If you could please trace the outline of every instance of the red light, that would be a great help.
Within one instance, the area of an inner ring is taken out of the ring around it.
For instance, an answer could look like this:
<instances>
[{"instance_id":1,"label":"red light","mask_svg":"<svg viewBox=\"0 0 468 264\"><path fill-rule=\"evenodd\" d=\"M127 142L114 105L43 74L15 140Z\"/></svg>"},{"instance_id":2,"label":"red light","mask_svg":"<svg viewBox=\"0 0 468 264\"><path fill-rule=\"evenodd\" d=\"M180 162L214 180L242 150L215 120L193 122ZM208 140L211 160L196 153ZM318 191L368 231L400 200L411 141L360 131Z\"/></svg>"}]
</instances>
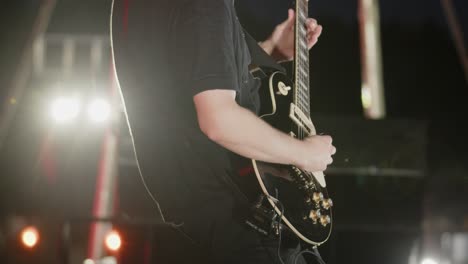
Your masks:
<instances>
[{"instance_id":1,"label":"red light","mask_svg":"<svg viewBox=\"0 0 468 264\"><path fill-rule=\"evenodd\" d=\"M113 230L106 235L105 240L105 244L108 249L112 251L117 251L120 249L121 245L121 238L118 232Z\"/></svg>"},{"instance_id":2,"label":"red light","mask_svg":"<svg viewBox=\"0 0 468 264\"><path fill-rule=\"evenodd\" d=\"M38 244L39 240L39 234L38 230L34 227L27 227L21 231L21 241L25 247L29 248L33 248L34 247Z\"/></svg>"}]
</instances>

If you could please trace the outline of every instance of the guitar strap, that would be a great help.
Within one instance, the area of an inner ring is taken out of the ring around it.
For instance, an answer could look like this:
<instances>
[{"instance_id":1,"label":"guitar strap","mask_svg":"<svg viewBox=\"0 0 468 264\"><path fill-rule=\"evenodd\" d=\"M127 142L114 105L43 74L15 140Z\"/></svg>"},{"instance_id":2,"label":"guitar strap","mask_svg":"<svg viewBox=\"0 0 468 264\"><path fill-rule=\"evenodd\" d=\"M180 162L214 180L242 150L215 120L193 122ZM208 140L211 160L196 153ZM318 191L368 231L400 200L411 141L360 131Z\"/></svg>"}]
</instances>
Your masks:
<instances>
[{"instance_id":1,"label":"guitar strap","mask_svg":"<svg viewBox=\"0 0 468 264\"><path fill-rule=\"evenodd\" d=\"M267 74L274 71L278 71L286 73L286 69L278 63L260 47L255 39L243 28L246 43L250 52L252 61L251 62L251 68L261 68Z\"/></svg>"}]
</instances>

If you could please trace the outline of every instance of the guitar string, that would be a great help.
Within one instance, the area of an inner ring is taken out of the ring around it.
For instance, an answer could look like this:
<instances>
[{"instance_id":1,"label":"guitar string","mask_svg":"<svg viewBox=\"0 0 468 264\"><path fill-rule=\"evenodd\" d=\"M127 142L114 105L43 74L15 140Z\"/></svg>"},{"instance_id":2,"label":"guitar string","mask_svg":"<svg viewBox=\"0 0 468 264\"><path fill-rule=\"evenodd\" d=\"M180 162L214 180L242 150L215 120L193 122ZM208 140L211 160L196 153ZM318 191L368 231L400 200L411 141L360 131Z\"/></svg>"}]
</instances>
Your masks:
<instances>
[{"instance_id":1,"label":"guitar string","mask_svg":"<svg viewBox=\"0 0 468 264\"><path fill-rule=\"evenodd\" d=\"M309 53L304 57L300 56L299 52L303 52L303 49L300 49L300 46L298 36L302 39L306 39L304 35L300 30L298 26L307 27L304 17L300 12L308 13L308 5L302 0L298 0L296 8L296 17L297 19L295 32L296 34L296 50L298 53L296 54L297 66L299 66L295 68L302 67L306 67L309 62ZM308 109L308 105L304 106L300 100L297 98L305 95L298 92L302 85L308 85L302 88L310 88L309 77L302 74L296 69L296 76L299 81L295 83L297 88L296 91L296 101L299 108L303 112L308 116L310 116L310 109ZM311 134L299 125L299 139L303 140ZM306 104L310 104L310 89L307 89L304 100ZM313 180L314 175L306 170L304 174L308 176L309 180Z\"/></svg>"},{"instance_id":2,"label":"guitar string","mask_svg":"<svg viewBox=\"0 0 468 264\"><path fill-rule=\"evenodd\" d=\"M296 87L302 88L300 86L301 84L307 85L307 92L306 96L305 101L307 105L303 107L302 102L297 101L297 98L299 93L297 88L296 91L296 101L302 111L308 116L310 116L310 81L309 76L302 75L299 77L299 73L296 66L296 77L300 79L299 86L296 82ZM298 42L297 35L299 34L302 39L308 35L303 35L298 27L298 25L307 27L306 23L299 12L301 11L299 7L302 3L302 8L304 12L308 15L308 6L305 1L301 0L297 0L296 5L296 14L298 22L296 22L296 27L295 31L296 35L296 52L303 52L303 50L299 49L300 44ZM294 264L297 264L299 257L305 254L310 254L314 256L320 264L325 264L318 251L317 247L313 247L313 251L308 250L304 250L297 253L294 259ZM309 54L308 51L304 60L300 54L296 54L296 58L298 65L302 67L309 66ZM303 140L305 136L311 135L301 127L303 126L299 126L299 131L300 139ZM308 175L309 180L313 180L313 174L307 171L306 172L307 177ZM280 240L281 238L281 230L280 232ZM310 70L306 72L309 74ZM282 259L279 260L283 263Z\"/></svg>"}]
</instances>

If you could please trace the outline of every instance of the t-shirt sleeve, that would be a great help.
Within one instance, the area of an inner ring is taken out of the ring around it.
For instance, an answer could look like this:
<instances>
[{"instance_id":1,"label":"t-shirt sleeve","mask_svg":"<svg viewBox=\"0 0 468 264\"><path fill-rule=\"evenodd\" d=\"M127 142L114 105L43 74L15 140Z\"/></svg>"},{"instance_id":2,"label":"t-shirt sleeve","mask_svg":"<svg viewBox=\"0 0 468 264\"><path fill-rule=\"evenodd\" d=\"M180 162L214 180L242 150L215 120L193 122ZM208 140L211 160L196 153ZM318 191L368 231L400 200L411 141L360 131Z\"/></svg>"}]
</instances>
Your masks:
<instances>
[{"instance_id":1,"label":"t-shirt sleeve","mask_svg":"<svg viewBox=\"0 0 468 264\"><path fill-rule=\"evenodd\" d=\"M187 57L186 63L190 63L189 85L193 95L207 90L216 89L225 89L239 91L235 53L235 46L233 36L233 19L231 9L232 7L226 6L228 1L218 0L211 0L201 1L192 1L192 4L187 9L184 30L185 34L181 38L185 45L192 55Z\"/></svg>"}]
</instances>

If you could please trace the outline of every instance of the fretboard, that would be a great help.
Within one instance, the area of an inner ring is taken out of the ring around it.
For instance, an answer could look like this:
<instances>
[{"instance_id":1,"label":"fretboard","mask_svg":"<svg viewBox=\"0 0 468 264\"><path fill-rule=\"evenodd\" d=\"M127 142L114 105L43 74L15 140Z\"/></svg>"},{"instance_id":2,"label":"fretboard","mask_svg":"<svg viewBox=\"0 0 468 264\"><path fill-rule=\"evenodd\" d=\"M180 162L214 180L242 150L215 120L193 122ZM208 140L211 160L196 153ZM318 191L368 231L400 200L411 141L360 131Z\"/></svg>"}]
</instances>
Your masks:
<instances>
[{"instance_id":1,"label":"fretboard","mask_svg":"<svg viewBox=\"0 0 468 264\"><path fill-rule=\"evenodd\" d=\"M295 57L294 61L295 91L294 103L310 118L310 103L309 80L309 50L307 46L307 28L306 21L308 17L308 0L296 0L296 10L295 33Z\"/></svg>"}]
</instances>

